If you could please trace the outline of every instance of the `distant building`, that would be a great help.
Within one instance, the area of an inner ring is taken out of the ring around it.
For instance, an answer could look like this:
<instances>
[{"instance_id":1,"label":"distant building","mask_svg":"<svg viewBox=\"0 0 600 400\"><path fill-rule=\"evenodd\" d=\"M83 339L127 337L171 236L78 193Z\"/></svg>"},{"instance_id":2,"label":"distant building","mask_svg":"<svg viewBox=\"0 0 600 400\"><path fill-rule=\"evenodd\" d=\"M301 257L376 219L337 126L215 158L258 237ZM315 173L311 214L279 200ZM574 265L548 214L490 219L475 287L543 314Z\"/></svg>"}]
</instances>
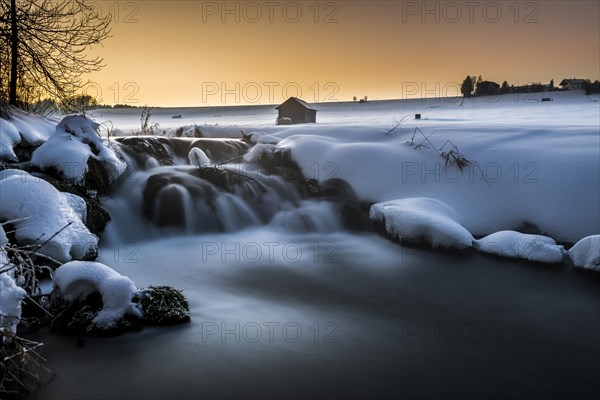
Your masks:
<instances>
[{"instance_id":1,"label":"distant building","mask_svg":"<svg viewBox=\"0 0 600 400\"><path fill-rule=\"evenodd\" d=\"M304 101L295 97L291 97L276 108L279 112L278 115L278 123L283 118L289 118L292 124L305 123L316 123L316 114L317 110L309 105Z\"/></svg>"},{"instance_id":2,"label":"distant building","mask_svg":"<svg viewBox=\"0 0 600 400\"><path fill-rule=\"evenodd\" d=\"M563 79L560 84L563 90L581 90L585 89L585 86L587 81L583 79L571 78L573 79Z\"/></svg>"},{"instance_id":3,"label":"distant building","mask_svg":"<svg viewBox=\"0 0 600 400\"><path fill-rule=\"evenodd\" d=\"M494 82L488 81L483 81L479 83L478 82L475 92L474 96L489 96L496 95L499 93L500 85Z\"/></svg>"}]
</instances>

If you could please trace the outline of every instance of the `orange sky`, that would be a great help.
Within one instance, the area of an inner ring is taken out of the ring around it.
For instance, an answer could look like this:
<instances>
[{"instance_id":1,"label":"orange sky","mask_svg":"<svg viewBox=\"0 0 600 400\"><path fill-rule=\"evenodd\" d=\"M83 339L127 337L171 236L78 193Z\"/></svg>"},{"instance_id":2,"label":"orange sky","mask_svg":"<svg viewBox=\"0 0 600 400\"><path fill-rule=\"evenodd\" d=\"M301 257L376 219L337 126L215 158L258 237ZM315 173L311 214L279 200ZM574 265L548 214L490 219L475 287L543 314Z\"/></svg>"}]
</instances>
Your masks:
<instances>
[{"instance_id":1,"label":"orange sky","mask_svg":"<svg viewBox=\"0 0 600 400\"><path fill-rule=\"evenodd\" d=\"M482 75L484 79L512 83L547 82L554 78L556 85L565 77L599 78L600 64L600 1L444 1L440 2L404 1L162 1L95 1L99 12L113 14L112 37L90 52L103 57L107 67L91 76L87 92L106 104L123 103L158 106L206 106L279 103L289 96L298 95L308 101L346 101L367 95L369 99L430 97L457 94L458 85L467 74Z\"/></svg>"}]
</instances>

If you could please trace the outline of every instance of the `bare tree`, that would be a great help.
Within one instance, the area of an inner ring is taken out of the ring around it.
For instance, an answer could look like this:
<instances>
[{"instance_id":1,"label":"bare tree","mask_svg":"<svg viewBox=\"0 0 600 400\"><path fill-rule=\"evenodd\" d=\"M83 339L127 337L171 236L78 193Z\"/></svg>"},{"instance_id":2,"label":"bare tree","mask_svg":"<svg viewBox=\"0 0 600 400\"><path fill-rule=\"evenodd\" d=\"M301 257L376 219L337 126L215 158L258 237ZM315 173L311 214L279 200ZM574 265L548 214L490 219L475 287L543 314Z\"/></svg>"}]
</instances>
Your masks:
<instances>
[{"instance_id":1,"label":"bare tree","mask_svg":"<svg viewBox=\"0 0 600 400\"><path fill-rule=\"evenodd\" d=\"M26 102L34 90L56 99L64 99L73 95L87 83L83 81L82 76L87 73L100 70L103 66L101 57L89 58L85 52L92 46L100 43L110 35L110 15L102 17L93 3L87 3L83 0L0 0L0 65L11 65L8 73L4 67L0 73L0 100L15 105Z\"/></svg>"}]
</instances>

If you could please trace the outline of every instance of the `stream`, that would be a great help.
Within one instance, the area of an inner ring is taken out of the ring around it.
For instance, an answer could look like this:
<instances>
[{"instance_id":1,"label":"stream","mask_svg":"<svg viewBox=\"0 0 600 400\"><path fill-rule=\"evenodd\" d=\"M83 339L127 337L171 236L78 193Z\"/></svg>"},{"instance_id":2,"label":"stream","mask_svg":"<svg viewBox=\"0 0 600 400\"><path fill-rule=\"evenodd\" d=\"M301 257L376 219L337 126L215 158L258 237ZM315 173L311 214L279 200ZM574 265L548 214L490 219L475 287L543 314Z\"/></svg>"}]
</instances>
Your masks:
<instances>
[{"instance_id":1,"label":"stream","mask_svg":"<svg viewBox=\"0 0 600 400\"><path fill-rule=\"evenodd\" d=\"M376 233L349 229L337 195L313 196L298 180L283 173L279 162L274 170L253 169L250 176L247 163L236 161L208 170L191 167L185 158L191 146L201 148L215 164L241 157L249 147L240 141L144 140L129 139L129 171L103 203L114 219L102 236L99 261L134 280L137 286L168 285L181 289L190 301L191 323L166 327L154 327L109 338L63 336L45 329L32 336L45 342L43 354L53 375L46 376L40 389L27 396L32 399L287 398L568 398L596 398L600 392L600 280L565 265L543 265L471 252L462 253L399 245Z\"/></svg>"}]
</instances>

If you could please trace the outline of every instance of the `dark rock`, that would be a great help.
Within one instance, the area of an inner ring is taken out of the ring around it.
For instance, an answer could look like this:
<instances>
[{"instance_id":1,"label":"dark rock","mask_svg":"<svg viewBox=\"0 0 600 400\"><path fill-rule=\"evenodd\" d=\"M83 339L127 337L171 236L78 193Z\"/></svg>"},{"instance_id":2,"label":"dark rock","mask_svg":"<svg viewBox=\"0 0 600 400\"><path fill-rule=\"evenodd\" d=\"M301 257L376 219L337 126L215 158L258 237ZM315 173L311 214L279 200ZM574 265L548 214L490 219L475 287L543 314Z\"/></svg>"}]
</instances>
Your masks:
<instances>
[{"instance_id":1,"label":"dark rock","mask_svg":"<svg viewBox=\"0 0 600 400\"><path fill-rule=\"evenodd\" d=\"M88 229L97 236L104 231L105 227L111 220L110 214L103 208L99 200L88 195L87 191L84 187L69 184L62 182L62 181L50 178L46 178L45 180L52 185L59 191L74 194L83 198L86 203L87 212L86 221L83 221Z\"/></svg>"},{"instance_id":2,"label":"dark rock","mask_svg":"<svg viewBox=\"0 0 600 400\"><path fill-rule=\"evenodd\" d=\"M353 231L369 231L373 230L373 224L369 218L369 213L372 203L362 202L355 201L357 202L349 202L341 204L341 210L342 220L346 229Z\"/></svg>"},{"instance_id":3,"label":"dark rock","mask_svg":"<svg viewBox=\"0 0 600 400\"><path fill-rule=\"evenodd\" d=\"M79 335L110 336L118 335L130 330L140 330L143 326L142 321L138 318L127 314L112 326L108 328L100 328L91 323L103 306L102 299L100 293L96 292L92 293L82 300L76 300L72 302L65 300L59 289L55 288L50 297L49 312L55 316L51 323L52 330Z\"/></svg>"},{"instance_id":4,"label":"dark rock","mask_svg":"<svg viewBox=\"0 0 600 400\"><path fill-rule=\"evenodd\" d=\"M153 157L160 165L169 166L174 165L175 152L171 140L168 138L163 137L141 136L142 137L137 136L133 137L129 137L115 138L116 142L120 144L119 149L121 151L135 160L138 166L144 167L148 158Z\"/></svg>"},{"instance_id":5,"label":"dark rock","mask_svg":"<svg viewBox=\"0 0 600 400\"><path fill-rule=\"evenodd\" d=\"M345 181L341 179L337 178L332 178L334 179L329 179L323 182L319 185L319 197L327 199L333 201L350 202L358 200L356 195L352 187Z\"/></svg>"},{"instance_id":6,"label":"dark rock","mask_svg":"<svg viewBox=\"0 0 600 400\"><path fill-rule=\"evenodd\" d=\"M189 147L185 155L187 158L187 153L194 147L201 149L209 158L214 163L223 163L232 160L240 159L248 150L251 146L246 142L239 139L219 139L201 138L193 141Z\"/></svg>"}]
</instances>

